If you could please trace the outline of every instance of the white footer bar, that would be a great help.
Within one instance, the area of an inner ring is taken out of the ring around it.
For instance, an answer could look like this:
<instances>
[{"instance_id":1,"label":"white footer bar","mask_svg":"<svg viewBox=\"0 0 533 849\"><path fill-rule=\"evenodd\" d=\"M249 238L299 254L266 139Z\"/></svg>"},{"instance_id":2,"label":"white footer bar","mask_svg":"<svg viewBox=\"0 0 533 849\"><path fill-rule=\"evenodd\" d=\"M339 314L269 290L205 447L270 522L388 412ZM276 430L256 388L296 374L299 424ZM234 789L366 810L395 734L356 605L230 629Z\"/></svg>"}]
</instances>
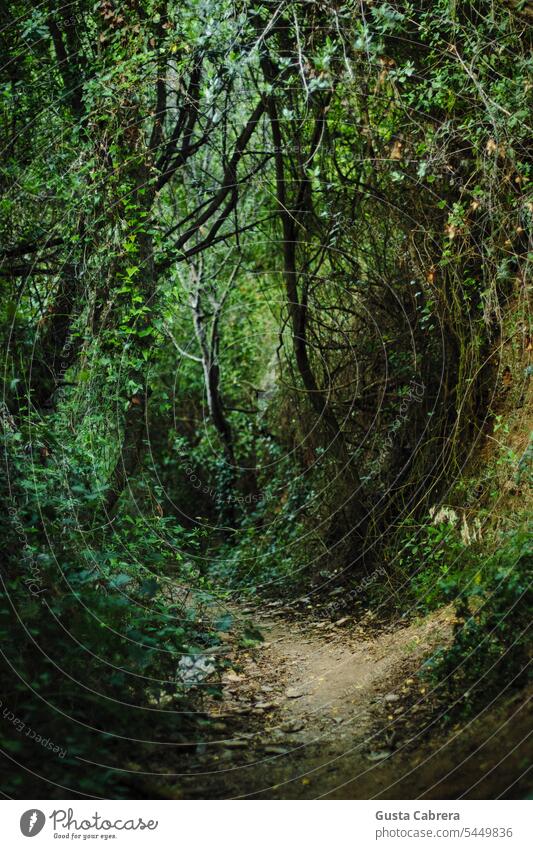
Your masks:
<instances>
[{"instance_id":1,"label":"white footer bar","mask_svg":"<svg viewBox=\"0 0 533 849\"><path fill-rule=\"evenodd\" d=\"M41 847L68 845L135 847L210 849L301 849L365 849L370 846L395 847L491 847L529 849L533 846L532 806L530 801L437 801L427 802L405 801L315 801L87 801L4 801L0 807L1 844L6 847L26 846Z\"/></svg>"}]
</instances>

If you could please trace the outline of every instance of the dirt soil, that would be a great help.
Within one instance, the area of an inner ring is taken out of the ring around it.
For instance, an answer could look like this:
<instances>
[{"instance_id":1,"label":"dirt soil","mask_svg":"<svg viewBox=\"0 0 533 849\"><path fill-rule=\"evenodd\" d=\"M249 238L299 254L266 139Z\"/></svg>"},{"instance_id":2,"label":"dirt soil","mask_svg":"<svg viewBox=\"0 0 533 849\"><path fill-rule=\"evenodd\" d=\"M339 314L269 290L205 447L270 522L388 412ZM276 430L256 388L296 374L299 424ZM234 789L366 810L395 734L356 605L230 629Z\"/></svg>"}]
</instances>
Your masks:
<instances>
[{"instance_id":1,"label":"dirt soil","mask_svg":"<svg viewBox=\"0 0 533 849\"><path fill-rule=\"evenodd\" d=\"M203 706L207 713L206 740L187 755L165 751L165 759L151 765L153 794L165 798L264 798L333 799L384 798L389 799L524 798L532 788L530 732L530 691L504 696L469 723L443 728L438 695L419 677L422 665L435 649L451 639L454 612L447 608L409 625L378 626L368 618L362 621L314 622L278 607L269 611L239 611L241 620L250 612L265 640L254 648L240 649L228 635L228 655L235 666L224 675L222 700L206 697Z\"/></svg>"}]
</instances>

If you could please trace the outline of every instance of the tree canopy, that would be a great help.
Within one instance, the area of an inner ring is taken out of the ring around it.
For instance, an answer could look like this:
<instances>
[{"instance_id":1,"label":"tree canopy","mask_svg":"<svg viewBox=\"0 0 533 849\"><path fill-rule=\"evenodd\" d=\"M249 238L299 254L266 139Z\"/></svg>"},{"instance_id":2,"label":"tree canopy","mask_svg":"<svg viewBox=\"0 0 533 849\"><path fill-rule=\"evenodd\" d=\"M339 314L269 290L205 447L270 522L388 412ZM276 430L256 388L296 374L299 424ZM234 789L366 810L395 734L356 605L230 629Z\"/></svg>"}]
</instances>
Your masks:
<instances>
[{"instance_id":1,"label":"tree canopy","mask_svg":"<svg viewBox=\"0 0 533 849\"><path fill-rule=\"evenodd\" d=\"M452 672L503 611L516 610L515 624L491 645L491 663L517 638L506 672L511 679L523 665L522 627L531 550L524 529L527 498L501 527L490 524L503 487L501 457L491 473L471 468L486 435L505 420L507 398L526 406L531 365L510 366L501 348L519 332L522 356L532 349L527 310L531 247L531 15L528 3L330 0L44 0L36 5L7 0L1 12L0 286L1 290L4 557L0 625L6 703L23 712L25 722L69 746L66 761L46 759L30 772L27 743L15 734L7 740L8 794L130 794L116 774L131 749L171 737L179 742L203 736L195 694L175 684L182 657L210 654L217 659L208 692L217 695L216 675L225 668L223 607L243 598L309 598L328 605L336 591L374 610L430 610L455 600L464 619L478 607L468 593L488 550L459 533L488 522L491 551L508 552L473 589L493 601L437 662L435 675L451 676L449 699L470 685ZM531 450L521 445L505 456L520 492L529 485ZM380 567L388 579L349 595ZM444 504L457 518L433 521ZM86 762L108 765L79 772Z\"/></svg>"}]
</instances>

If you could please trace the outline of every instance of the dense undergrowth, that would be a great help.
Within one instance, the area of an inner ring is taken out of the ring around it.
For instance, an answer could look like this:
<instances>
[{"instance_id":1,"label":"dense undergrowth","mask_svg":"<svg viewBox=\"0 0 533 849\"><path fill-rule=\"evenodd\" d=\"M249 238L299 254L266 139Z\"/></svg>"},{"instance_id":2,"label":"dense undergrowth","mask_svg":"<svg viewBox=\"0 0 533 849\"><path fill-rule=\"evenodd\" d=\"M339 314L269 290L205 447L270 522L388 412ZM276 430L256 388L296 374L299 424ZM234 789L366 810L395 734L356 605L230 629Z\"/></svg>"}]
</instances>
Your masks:
<instances>
[{"instance_id":1,"label":"dense undergrowth","mask_svg":"<svg viewBox=\"0 0 533 849\"><path fill-rule=\"evenodd\" d=\"M421 616L453 602L457 619L453 644L430 659L425 669L453 713L472 713L507 687L522 685L530 651L531 592L530 298L531 236L531 32L519 10L502 3L310 3L111 2L71 4L69 15L53 0L37 7L10 1L2 13L2 199L0 207L3 370L1 697L3 751L9 764L8 795L131 795L138 791L114 768L139 759L154 738L185 746L209 732L199 696L180 679L180 660L208 656L214 664L207 691L216 697L230 604L241 598L307 600L311 610L338 617L377 609L389 618Z\"/></svg>"}]
</instances>

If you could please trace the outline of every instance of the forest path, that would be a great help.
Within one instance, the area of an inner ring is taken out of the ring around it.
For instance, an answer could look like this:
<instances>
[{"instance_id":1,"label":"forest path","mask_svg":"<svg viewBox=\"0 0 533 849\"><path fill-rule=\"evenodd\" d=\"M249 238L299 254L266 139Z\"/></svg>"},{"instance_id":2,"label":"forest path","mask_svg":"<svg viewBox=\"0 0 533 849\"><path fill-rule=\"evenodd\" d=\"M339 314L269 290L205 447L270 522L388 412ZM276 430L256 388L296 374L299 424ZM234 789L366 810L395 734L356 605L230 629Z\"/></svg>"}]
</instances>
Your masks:
<instances>
[{"instance_id":1,"label":"forest path","mask_svg":"<svg viewBox=\"0 0 533 849\"><path fill-rule=\"evenodd\" d=\"M385 757L396 731L391 728L377 739L372 733L373 706L380 704L399 716L401 696L416 696L417 681L409 676L432 647L447 641L451 628L451 615L446 611L421 623L404 628L373 631L368 624L349 627L349 620L341 620L339 625L322 621L287 621L283 614L277 617L260 615L253 620L266 639L255 651L243 657L241 674L229 673L224 678L224 710L250 709L253 716L266 716L263 737L302 747L331 740L369 751L375 760Z\"/></svg>"},{"instance_id":2,"label":"forest path","mask_svg":"<svg viewBox=\"0 0 533 849\"><path fill-rule=\"evenodd\" d=\"M519 795L528 734L527 694L520 693L476 721L443 733L435 722L437 699L418 674L424 661L434 649L450 640L454 621L449 607L408 625L391 624L378 627L371 617L357 622L342 619L337 624L296 616L290 609L272 607L268 611L236 608L236 625L227 636L227 654L234 666L223 675L222 700L205 696L204 707L210 721L205 738L187 758L174 761L174 776L157 791L166 798L459 798L493 798L512 784ZM264 642L244 648L236 639L247 619L262 632Z\"/></svg>"}]
</instances>

